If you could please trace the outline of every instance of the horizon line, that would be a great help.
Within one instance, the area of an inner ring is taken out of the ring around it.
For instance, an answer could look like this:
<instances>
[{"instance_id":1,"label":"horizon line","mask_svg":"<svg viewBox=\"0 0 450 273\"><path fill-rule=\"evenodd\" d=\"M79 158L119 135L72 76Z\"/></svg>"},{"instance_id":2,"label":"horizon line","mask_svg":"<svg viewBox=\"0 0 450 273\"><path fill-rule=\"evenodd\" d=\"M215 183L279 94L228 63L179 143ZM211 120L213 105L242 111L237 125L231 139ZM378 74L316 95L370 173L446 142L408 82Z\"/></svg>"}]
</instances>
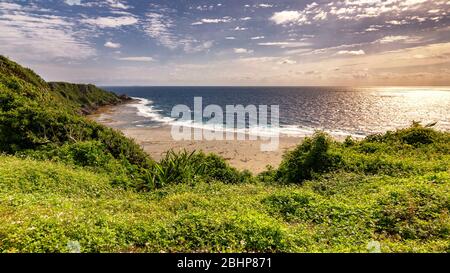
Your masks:
<instances>
[{"instance_id":1,"label":"horizon line","mask_svg":"<svg viewBox=\"0 0 450 273\"><path fill-rule=\"evenodd\" d=\"M387 88L406 87L446 87L450 88L450 85L150 85L142 85L138 84L128 85L101 84L87 83L78 83L81 84L92 84L101 87L331 87L360 88L383 87ZM54 82L53 80L49 82Z\"/></svg>"}]
</instances>

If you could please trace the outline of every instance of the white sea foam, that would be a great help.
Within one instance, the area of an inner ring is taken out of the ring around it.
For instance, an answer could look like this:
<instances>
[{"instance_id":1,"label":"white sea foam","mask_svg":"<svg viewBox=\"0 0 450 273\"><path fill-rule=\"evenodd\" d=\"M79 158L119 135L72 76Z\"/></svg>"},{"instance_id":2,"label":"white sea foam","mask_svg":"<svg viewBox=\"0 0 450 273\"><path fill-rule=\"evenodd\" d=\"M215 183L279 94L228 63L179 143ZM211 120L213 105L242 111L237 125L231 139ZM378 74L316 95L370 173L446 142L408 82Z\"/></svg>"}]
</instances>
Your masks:
<instances>
[{"instance_id":1,"label":"white sea foam","mask_svg":"<svg viewBox=\"0 0 450 273\"><path fill-rule=\"evenodd\" d=\"M282 125L278 127L269 127L257 126L249 128L242 128L238 129L234 128L228 128L222 124L214 124L202 123L200 124L193 121L180 121L174 118L164 116L159 112L163 111L154 108L153 101L144 98L132 97L139 102L128 104L128 106L136 108L138 116L148 118L152 121L166 125L173 125L183 127L187 127L212 131L220 131L241 134L245 134L262 137L271 137L281 135L296 137L304 137L313 135L315 131L320 130L324 131L333 136L341 137L350 136L357 138L362 138L366 136L365 134L357 134L342 130L330 130L323 128L315 128L303 126L291 125ZM144 125L135 125L139 127L144 127Z\"/></svg>"},{"instance_id":2,"label":"white sea foam","mask_svg":"<svg viewBox=\"0 0 450 273\"><path fill-rule=\"evenodd\" d=\"M133 107L137 109L137 115L143 117L149 118L153 121L159 122L162 123L169 123L175 121L175 119L170 117L166 117L160 114L161 110L155 109L153 105L153 101L144 98L140 98L134 97L132 98L139 101L136 103L128 104L129 107Z\"/></svg>"}]
</instances>

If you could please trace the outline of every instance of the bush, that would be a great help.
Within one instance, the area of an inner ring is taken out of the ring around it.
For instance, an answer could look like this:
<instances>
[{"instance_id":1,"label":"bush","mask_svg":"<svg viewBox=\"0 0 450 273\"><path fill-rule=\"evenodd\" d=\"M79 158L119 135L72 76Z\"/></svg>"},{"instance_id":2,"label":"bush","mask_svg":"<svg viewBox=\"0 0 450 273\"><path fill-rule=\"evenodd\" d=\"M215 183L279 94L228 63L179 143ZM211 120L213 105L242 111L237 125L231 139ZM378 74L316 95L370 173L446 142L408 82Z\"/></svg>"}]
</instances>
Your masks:
<instances>
[{"instance_id":1,"label":"bush","mask_svg":"<svg viewBox=\"0 0 450 273\"><path fill-rule=\"evenodd\" d=\"M448 238L450 231L450 218L449 214L450 206L450 200L449 196L441 195L429 188L416 186L406 190L402 190L392 191L379 198L374 209L375 213L374 215L377 233L385 233L391 236L397 236L403 239L429 239L435 237Z\"/></svg>"},{"instance_id":2,"label":"bush","mask_svg":"<svg viewBox=\"0 0 450 273\"><path fill-rule=\"evenodd\" d=\"M208 251L217 252L244 251L247 252L278 252L282 251L286 248L285 233L278 222L256 214L248 214L232 216L222 219L213 217L203 213L194 213L183 215L174 222L170 236L174 243L172 247L174 251L181 249L190 249L191 251L202 252Z\"/></svg>"},{"instance_id":3,"label":"bush","mask_svg":"<svg viewBox=\"0 0 450 273\"><path fill-rule=\"evenodd\" d=\"M338 166L341 161L341 156L330 152L329 149L332 142L329 136L322 132L318 132L311 138L306 138L303 143L293 150L284 155L283 160L276 174L276 180L283 182L296 183L301 182L307 179L311 179L313 174L327 172Z\"/></svg>"},{"instance_id":4,"label":"bush","mask_svg":"<svg viewBox=\"0 0 450 273\"><path fill-rule=\"evenodd\" d=\"M406 130L405 130L401 136L401 140L405 143L416 146L423 144L430 144L434 142L435 136L435 131L430 128L425 128L417 126L418 127L413 127Z\"/></svg>"},{"instance_id":5,"label":"bush","mask_svg":"<svg viewBox=\"0 0 450 273\"><path fill-rule=\"evenodd\" d=\"M393 132L389 131L384 134L379 134L368 136L365 140L365 142L382 142L388 144L401 143L416 146L425 145L435 143L444 134L434 130L431 128L434 124L423 126L418 122L413 122L411 126L407 128L397 130Z\"/></svg>"},{"instance_id":6,"label":"bush","mask_svg":"<svg viewBox=\"0 0 450 273\"><path fill-rule=\"evenodd\" d=\"M150 182L147 188L159 188L167 184L188 183L193 183L197 181L220 181L226 183L239 183L249 181L253 175L247 171L242 172L232 167L222 158L214 154L209 154L207 155L202 152L197 152L195 151L190 153L185 150L177 153L172 150L167 152L165 156L158 163L154 165L150 172Z\"/></svg>"},{"instance_id":7,"label":"bush","mask_svg":"<svg viewBox=\"0 0 450 273\"><path fill-rule=\"evenodd\" d=\"M263 199L262 203L267 206L268 210L273 214L278 214L282 216L284 220L288 221L292 221L296 219L309 220L313 219L313 212L311 204L315 200L314 196L309 194L289 193L283 194L277 194L271 195Z\"/></svg>"}]
</instances>

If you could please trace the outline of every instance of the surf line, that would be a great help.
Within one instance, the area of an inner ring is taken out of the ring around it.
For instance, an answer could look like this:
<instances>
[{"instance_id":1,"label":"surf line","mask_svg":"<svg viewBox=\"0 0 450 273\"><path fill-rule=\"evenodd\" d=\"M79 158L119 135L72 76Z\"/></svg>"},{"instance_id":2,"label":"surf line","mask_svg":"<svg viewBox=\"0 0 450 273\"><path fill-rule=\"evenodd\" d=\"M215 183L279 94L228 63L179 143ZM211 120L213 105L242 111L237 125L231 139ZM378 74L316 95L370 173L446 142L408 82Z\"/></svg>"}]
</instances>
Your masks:
<instances>
[{"instance_id":1,"label":"surf line","mask_svg":"<svg viewBox=\"0 0 450 273\"><path fill-rule=\"evenodd\" d=\"M178 121L172 124L171 134L173 139L177 141L182 140L246 140L246 135L251 140L257 140L259 138L264 141L268 141L268 143L261 143L260 147L261 151L276 151L279 146L279 105L270 105L270 124L269 121L269 109L268 105L259 105L258 107L254 105L225 105L225 113L221 106L213 104L203 107L203 101L202 97L194 97L194 109L192 112L189 106L182 104L175 105L172 109L170 116ZM246 117L248 117L248 130L246 126L247 121Z\"/></svg>"}]
</instances>

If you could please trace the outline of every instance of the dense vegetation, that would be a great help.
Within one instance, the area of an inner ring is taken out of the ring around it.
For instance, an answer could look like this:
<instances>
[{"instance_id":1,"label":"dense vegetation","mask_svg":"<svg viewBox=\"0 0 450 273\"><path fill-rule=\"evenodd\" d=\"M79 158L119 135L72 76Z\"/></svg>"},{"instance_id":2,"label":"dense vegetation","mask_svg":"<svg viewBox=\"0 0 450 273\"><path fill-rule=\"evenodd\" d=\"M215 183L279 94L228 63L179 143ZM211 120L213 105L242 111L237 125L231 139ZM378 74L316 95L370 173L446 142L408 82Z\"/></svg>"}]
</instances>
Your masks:
<instances>
[{"instance_id":1,"label":"dense vegetation","mask_svg":"<svg viewBox=\"0 0 450 273\"><path fill-rule=\"evenodd\" d=\"M144 153L140 147L120 133L92 122L80 115L81 109L121 101L117 96L91 86L47 83L31 71L0 56L0 152L0 230L0 252L143 252L204 251L297 252L368 252L368 246L380 244L382 252L450 252L450 133L436 131L429 127L415 123L409 128L368 137L360 142L350 138L338 143L320 131L286 154L279 168L271 168L256 176L233 168L215 154L170 152L159 162L155 162Z\"/></svg>"},{"instance_id":2,"label":"dense vegetation","mask_svg":"<svg viewBox=\"0 0 450 273\"><path fill-rule=\"evenodd\" d=\"M100 89L93 85L78 84L74 84L62 82L49 82L48 84L54 94L58 95L63 98L64 98L67 103L72 105L76 109L80 109L86 114L90 113L93 110L100 106L106 105L117 104L121 102L121 100L118 96L113 93L107 92L104 90Z\"/></svg>"}]
</instances>

